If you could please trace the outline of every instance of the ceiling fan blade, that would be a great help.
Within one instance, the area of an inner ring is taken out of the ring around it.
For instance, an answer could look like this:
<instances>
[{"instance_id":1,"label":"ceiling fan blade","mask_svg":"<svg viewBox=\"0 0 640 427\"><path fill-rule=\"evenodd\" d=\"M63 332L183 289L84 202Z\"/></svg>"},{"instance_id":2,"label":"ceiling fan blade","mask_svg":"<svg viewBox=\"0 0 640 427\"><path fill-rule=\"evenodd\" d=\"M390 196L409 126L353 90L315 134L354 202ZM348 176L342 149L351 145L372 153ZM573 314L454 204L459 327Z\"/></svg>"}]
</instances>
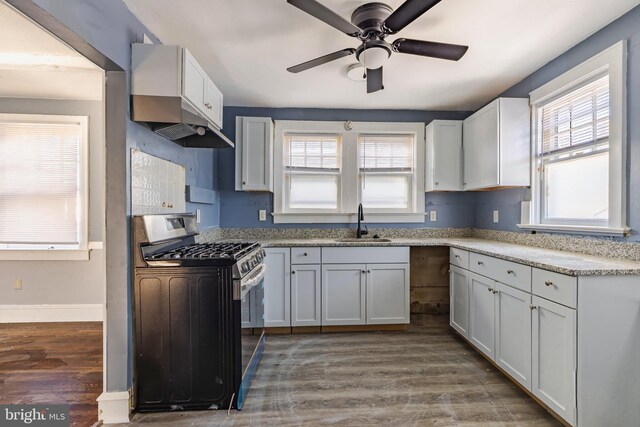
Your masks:
<instances>
[{"instance_id":1,"label":"ceiling fan blade","mask_svg":"<svg viewBox=\"0 0 640 427\"><path fill-rule=\"evenodd\" d=\"M456 61L462 58L468 49L468 46L459 45L417 40L407 39L402 38L394 41L392 45L395 51L402 53L436 58Z\"/></svg>"},{"instance_id":2,"label":"ceiling fan blade","mask_svg":"<svg viewBox=\"0 0 640 427\"><path fill-rule=\"evenodd\" d=\"M384 89L383 84L383 67L376 69L367 69L366 73L367 79L367 93L372 93Z\"/></svg>"},{"instance_id":3,"label":"ceiling fan blade","mask_svg":"<svg viewBox=\"0 0 640 427\"><path fill-rule=\"evenodd\" d=\"M351 48L347 48L342 50L319 57L291 67L286 70L292 73L297 73L341 58L351 55L355 53L356 49Z\"/></svg>"},{"instance_id":4,"label":"ceiling fan blade","mask_svg":"<svg viewBox=\"0 0 640 427\"><path fill-rule=\"evenodd\" d=\"M394 34L398 32L423 14L441 1L442 0L407 0L387 18L384 23L384 27L387 33Z\"/></svg>"},{"instance_id":5,"label":"ceiling fan blade","mask_svg":"<svg viewBox=\"0 0 640 427\"><path fill-rule=\"evenodd\" d=\"M353 36L359 34L361 30L356 26L325 6L315 0L287 0L288 3L296 7L348 35Z\"/></svg>"}]
</instances>

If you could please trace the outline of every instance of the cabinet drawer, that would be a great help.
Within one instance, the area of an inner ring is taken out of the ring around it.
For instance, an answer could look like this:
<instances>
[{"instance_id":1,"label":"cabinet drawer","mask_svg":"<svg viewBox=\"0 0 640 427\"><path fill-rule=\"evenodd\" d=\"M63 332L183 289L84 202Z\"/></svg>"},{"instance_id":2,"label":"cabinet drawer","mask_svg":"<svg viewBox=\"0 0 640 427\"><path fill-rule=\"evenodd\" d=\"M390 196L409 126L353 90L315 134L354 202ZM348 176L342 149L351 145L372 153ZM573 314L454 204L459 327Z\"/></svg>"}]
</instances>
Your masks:
<instances>
[{"instance_id":1,"label":"cabinet drawer","mask_svg":"<svg viewBox=\"0 0 640 427\"><path fill-rule=\"evenodd\" d=\"M469 252L464 250L451 247L450 250L450 263L465 269L469 269Z\"/></svg>"},{"instance_id":2,"label":"cabinet drawer","mask_svg":"<svg viewBox=\"0 0 640 427\"><path fill-rule=\"evenodd\" d=\"M319 264L321 261L321 252L320 247L293 247L291 250L291 264Z\"/></svg>"},{"instance_id":3,"label":"cabinet drawer","mask_svg":"<svg viewBox=\"0 0 640 427\"><path fill-rule=\"evenodd\" d=\"M577 308L577 278L545 270L534 268L532 276L533 283L532 286L532 293L539 296L557 303L573 308Z\"/></svg>"},{"instance_id":4,"label":"cabinet drawer","mask_svg":"<svg viewBox=\"0 0 640 427\"><path fill-rule=\"evenodd\" d=\"M373 263L409 263L410 258L409 247L322 247L322 263L336 264Z\"/></svg>"},{"instance_id":5,"label":"cabinet drawer","mask_svg":"<svg viewBox=\"0 0 640 427\"><path fill-rule=\"evenodd\" d=\"M471 252L469 258L469 269L474 272L502 283L527 292L531 292L531 275L532 268L524 265Z\"/></svg>"}]
</instances>

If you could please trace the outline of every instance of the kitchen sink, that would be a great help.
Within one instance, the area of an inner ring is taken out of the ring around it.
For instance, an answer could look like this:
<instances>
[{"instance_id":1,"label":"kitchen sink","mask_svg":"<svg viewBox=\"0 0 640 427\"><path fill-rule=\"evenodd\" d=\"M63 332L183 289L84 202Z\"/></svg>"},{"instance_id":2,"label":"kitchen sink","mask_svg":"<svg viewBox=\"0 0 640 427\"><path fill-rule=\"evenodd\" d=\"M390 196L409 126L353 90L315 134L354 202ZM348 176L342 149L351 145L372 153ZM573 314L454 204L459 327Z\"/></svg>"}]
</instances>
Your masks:
<instances>
[{"instance_id":1,"label":"kitchen sink","mask_svg":"<svg viewBox=\"0 0 640 427\"><path fill-rule=\"evenodd\" d=\"M381 238L345 238L341 239L335 239L336 242L343 243L380 243L391 242L391 239Z\"/></svg>"}]
</instances>

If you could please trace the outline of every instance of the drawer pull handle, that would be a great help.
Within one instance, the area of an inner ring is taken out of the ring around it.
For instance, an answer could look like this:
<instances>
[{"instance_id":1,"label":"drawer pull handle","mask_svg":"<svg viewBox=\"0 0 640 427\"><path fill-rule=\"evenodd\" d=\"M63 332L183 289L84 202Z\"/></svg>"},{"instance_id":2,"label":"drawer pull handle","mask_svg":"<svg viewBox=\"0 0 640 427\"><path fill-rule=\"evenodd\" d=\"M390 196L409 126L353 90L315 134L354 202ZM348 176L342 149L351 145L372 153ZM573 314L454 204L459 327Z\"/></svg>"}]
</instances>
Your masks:
<instances>
[{"instance_id":1,"label":"drawer pull handle","mask_svg":"<svg viewBox=\"0 0 640 427\"><path fill-rule=\"evenodd\" d=\"M544 282L545 285L549 287L550 286L555 286L553 282L548 280Z\"/></svg>"},{"instance_id":2,"label":"drawer pull handle","mask_svg":"<svg viewBox=\"0 0 640 427\"><path fill-rule=\"evenodd\" d=\"M490 292L493 292L493 288L488 288L489 293Z\"/></svg>"},{"instance_id":3,"label":"drawer pull handle","mask_svg":"<svg viewBox=\"0 0 640 427\"><path fill-rule=\"evenodd\" d=\"M460 255L456 254L455 253L454 257L460 259L461 258Z\"/></svg>"},{"instance_id":4,"label":"drawer pull handle","mask_svg":"<svg viewBox=\"0 0 640 427\"><path fill-rule=\"evenodd\" d=\"M497 290L493 290L493 292L492 290L493 294L497 294L500 292Z\"/></svg>"},{"instance_id":5,"label":"drawer pull handle","mask_svg":"<svg viewBox=\"0 0 640 427\"><path fill-rule=\"evenodd\" d=\"M530 309L533 310L537 309L537 306L533 305L529 305Z\"/></svg>"},{"instance_id":6,"label":"drawer pull handle","mask_svg":"<svg viewBox=\"0 0 640 427\"><path fill-rule=\"evenodd\" d=\"M361 273L364 274L367 272L365 270L361 270Z\"/></svg>"},{"instance_id":7,"label":"drawer pull handle","mask_svg":"<svg viewBox=\"0 0 640 427\"><path fill-rule=\"evenodd\" d=\"M484 262L480 261L477 261L477 264L480 265L484 265Z\"/></svg>"},{"instance_id":8,"label":"drawer pull handle","mask_svg":"<svg viewBox=\"0 0 640 427\"><path fill-rule=\"evenodd\" d=\"M507 274L515 274L514 271L509 269L508 271L507 269Z\"/></svg>"},{"instance_id":9,"label":"drawer pull handle","mask_svg":"<svg viewBox=\"0 0 640 427\"><path fill-rule=\"evenodd\" d=\"M303 256L307 256L309 255L305 252L304 251Z\"/></svg>"}]
</instances>

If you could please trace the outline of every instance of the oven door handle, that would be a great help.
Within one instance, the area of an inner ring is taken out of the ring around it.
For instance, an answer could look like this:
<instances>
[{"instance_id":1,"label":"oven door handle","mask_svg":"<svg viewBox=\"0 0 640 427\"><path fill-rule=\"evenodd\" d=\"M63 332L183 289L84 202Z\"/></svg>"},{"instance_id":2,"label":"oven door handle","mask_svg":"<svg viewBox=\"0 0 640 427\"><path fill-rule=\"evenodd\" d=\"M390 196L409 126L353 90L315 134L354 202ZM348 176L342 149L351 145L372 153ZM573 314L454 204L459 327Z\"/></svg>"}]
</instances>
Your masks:
<instances>
[{"instance_id":1,"label":"oven door handle","mask_svg":"<svg viewBox=\"0 0 640 427\"><path fill-rule=\"evenodd\" d=\"M266 270L266 265L262 262L255 270L251 275L239 280L234 281L234 300L241 300L248 291L259 284L262 280L265 274Z\"/></svg>"}]
</instances>

